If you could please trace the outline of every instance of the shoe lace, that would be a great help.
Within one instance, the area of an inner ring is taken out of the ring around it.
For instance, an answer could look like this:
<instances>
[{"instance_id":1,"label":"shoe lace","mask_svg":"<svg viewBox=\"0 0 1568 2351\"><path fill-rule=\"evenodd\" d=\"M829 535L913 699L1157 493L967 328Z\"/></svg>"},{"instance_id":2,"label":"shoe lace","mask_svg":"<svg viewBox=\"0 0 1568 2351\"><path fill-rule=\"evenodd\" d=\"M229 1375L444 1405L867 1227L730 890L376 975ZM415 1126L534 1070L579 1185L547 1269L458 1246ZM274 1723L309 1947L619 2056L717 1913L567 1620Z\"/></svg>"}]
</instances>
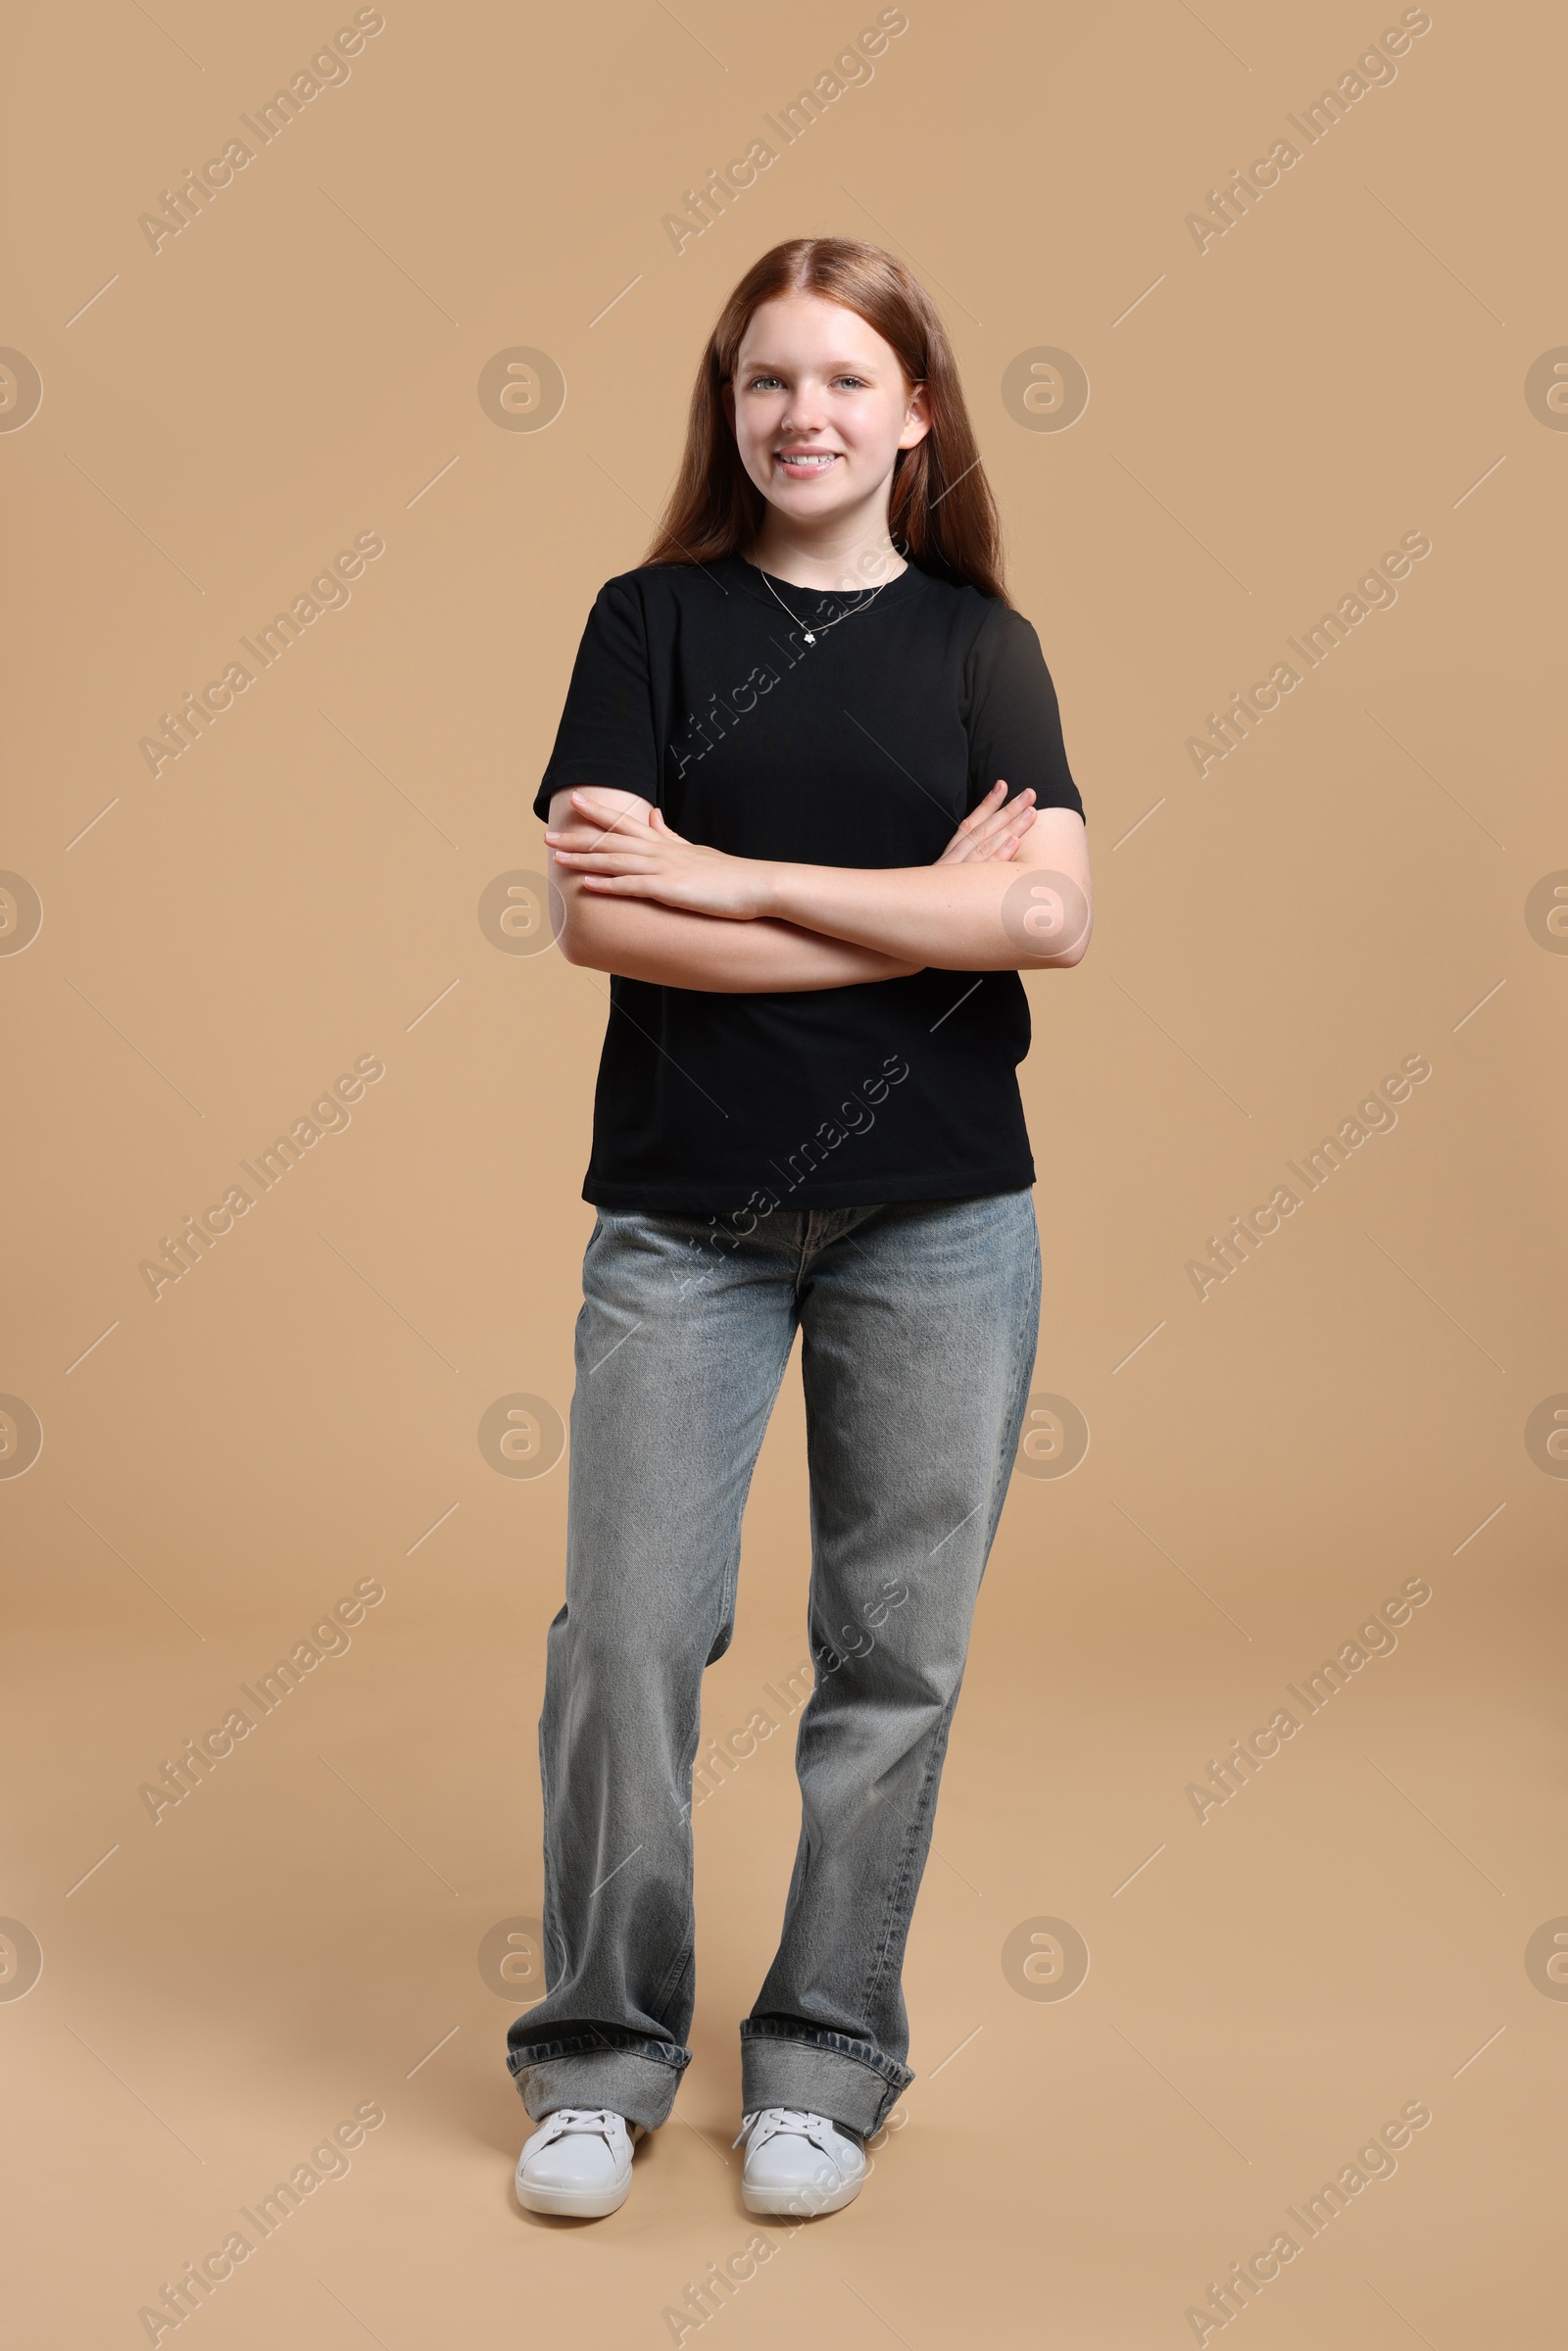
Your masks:
<instances>
[{"instance_id":1,"label":"shoe lace","mask_svg":"<svg viewBox=\"0 0 1568 2351\"><path fill-rule=\"evenodd\" d=\"M541 2128L549 2133L545 2145L557 2137L569 2133L597 2133L605 2137L608 2143L612 2143L615 2128L625 2129L624 2118L608 2109L588 2110L564 2108L553 2111Z\"/></svg>"},{"instance_id":2,"label":"shoe lace","mask_svg":"<svg viewBox=\"0 0 1568 2351\"><path fill-rule=\"evenodd\" d=\"M745 2115L741 2131L731 2145L739 2146L749 2133L748 2153L755 2151L776 2135L801 2135L837 2164L838 2159L833 2143L834 2125L826 2118L807 2111L774 2107Z\"/></svg>"}]
</instances>

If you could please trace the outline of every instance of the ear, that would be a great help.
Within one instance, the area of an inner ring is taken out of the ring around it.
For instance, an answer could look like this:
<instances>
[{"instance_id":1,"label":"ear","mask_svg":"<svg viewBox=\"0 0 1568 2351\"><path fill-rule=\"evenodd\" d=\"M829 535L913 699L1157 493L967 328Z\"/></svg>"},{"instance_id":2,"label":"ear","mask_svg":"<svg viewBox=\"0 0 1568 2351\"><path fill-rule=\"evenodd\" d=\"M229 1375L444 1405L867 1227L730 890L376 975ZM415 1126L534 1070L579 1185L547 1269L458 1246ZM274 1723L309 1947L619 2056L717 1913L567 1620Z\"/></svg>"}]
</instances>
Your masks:
<instances>
[{"instance_id":1,"label":"ear","mask_svg":"<svg viewBox=\"0 0 1568 2351\"><path fill-rule=\"evenodd\" d=\"M900 449L914 448L931 430L931 417L926 384L922 382L913 386L909 395L906 421L898 443Z\"/></svg>"}]
</instances>

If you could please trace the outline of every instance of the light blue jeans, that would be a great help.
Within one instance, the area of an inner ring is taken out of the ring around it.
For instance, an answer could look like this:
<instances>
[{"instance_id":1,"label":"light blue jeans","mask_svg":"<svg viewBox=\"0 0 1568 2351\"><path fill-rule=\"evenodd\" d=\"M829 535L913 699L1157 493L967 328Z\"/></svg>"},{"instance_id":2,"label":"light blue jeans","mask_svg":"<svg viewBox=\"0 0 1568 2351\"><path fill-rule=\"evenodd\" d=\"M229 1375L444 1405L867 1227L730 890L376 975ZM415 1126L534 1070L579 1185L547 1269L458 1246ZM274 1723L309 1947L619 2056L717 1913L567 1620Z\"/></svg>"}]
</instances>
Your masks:
<instances>
[{"instance_id":1,"label":"light blue jeans","mask_svg":"<svg viewBox=\"0 0 1568 2351\"><path fill-rule=\"evenodd\" d=\"M608 2107L652 2129L667 2119L684 2067L694 1999L691 1801L703 1672L731 1642L745 1497L798 1325L802 1331L813 1536L808 1629L817 1681L797 1729L803 1825L776 1955L741 2034L743 2109L784 2105L818 2112L863 2136L875 2132L911 2080L901 1969L982 1574L1007 1488L1034 1364L1041 1260L1031 1193L958 1200L772 1212L745 1237L706 1216L601 1211L588 1248L576 1340L565 1602L550 1627L540 1746L545 1821L544 1962L548 1995L511 2026L507 2062L535 2120L562 2106Z\"/></svg>"}]
</instances>

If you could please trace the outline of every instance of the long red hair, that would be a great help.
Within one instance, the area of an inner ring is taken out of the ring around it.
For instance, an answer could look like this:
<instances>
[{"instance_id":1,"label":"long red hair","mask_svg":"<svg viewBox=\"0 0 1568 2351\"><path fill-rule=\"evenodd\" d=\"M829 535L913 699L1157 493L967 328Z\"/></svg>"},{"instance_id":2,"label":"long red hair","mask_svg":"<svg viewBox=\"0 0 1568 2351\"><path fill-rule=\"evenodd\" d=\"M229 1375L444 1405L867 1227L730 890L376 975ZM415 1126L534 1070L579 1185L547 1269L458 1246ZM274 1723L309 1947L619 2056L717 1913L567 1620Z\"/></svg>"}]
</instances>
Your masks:
<instances>
[{"instance_id":1,"label":"long red hair","mask_svg":"<svg viewBox=\"0 0 1568 2351\"><path fill-rule=\"evenodd\" d=\"M741 342L755 311L769 299L805 292L835 302L857 314L892 346L908 385L924 384L931 428L914 447L897 453L889 506L889 531L908 561L939 576L970 585L1006 603L998 511L978 455L951 344L937 309L913 275L892 255L869 242L828 237L796 239L777 245L756 262L729 295L697 372L680 473L643 563L695 563L748 551L758 536L767 502L746 472L722 403L723 386L732 382Z\"/></svg>"}]
</instances>

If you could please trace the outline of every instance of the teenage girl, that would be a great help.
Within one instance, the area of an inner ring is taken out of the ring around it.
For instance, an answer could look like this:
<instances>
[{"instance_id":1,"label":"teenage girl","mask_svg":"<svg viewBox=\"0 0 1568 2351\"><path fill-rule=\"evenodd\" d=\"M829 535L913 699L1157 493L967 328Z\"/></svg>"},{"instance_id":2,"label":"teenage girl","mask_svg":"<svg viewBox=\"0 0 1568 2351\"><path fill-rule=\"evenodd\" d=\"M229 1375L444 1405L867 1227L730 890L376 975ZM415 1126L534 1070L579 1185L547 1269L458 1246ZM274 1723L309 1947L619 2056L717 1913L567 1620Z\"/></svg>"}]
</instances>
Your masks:
<instances>
[{"instance_id":1,"label":"teenage girl","mask_svg":"<svg viewBox=\"0 0 1568 2351\"><path fill-rule=\"evenodd\" d=\"M684 2068L694 2001L691 1798L703 1672L731 1642L744 1499L797 1329L801 1332L813 1536L808 1626L817 1678L798 1730L803 1824L776 1954L741 2033L745 2205L754 2212L837 2210L858 2192L870 2136L912 2080L901 1972L979 1585L1011 1471L1035 1355L1041 1287L1032 1157L1015 1075L1031 1032L1020 971L1076 964L1091 922L1085 826L1038 637L1004 590L997 522L944 327L926 292L890 254L864 243L814 237L781 244L754 265L727 302L700 365L679 481L644 563L605 584L588 619L536 811L545 817L565 959L612 975L584 1197L597 1208L576 1333L565 1602L550 1627L540 1744L545 1819L544 1998L511 2026L508 2062L536 2129L517 2164L518 2198L529 2210L595 2218L625 2201L635 2139L667 2120Z\"/></svg>"}]
</instances>

